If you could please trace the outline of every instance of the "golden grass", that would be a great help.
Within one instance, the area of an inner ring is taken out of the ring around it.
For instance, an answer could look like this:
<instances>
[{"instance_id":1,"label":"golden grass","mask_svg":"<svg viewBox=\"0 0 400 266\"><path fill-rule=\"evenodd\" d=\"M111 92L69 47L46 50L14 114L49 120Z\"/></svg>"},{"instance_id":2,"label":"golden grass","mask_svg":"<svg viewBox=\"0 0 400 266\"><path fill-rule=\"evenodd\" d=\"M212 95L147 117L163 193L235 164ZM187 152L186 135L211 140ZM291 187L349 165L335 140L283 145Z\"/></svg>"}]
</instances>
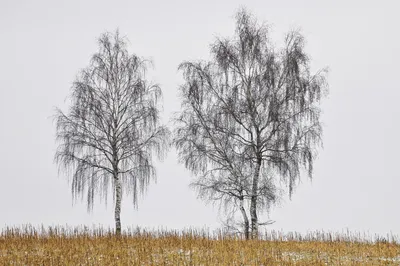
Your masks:
<instances>
[{"instance_id":1,"label":"golden grass","mask_svg":"<svg viewBox=\"0 0 400 266\"><path fill-rule=\"evenodd\" d=\"M256 240L246 241L236 237L221 233L210 234L205 231L187 230L183 232L161 230L152 232L137 229L124 232L121 237L116 237L111 230L63 227L37 228L30 226L26 226L19 228L8 228L2 231L0 238L0 265L400 265L400 245L393 239L389 241L362 241L360 235L345 235L317 232L302 236L298 234L284 234L277 232L271 232L264 236L264 240Z\"/></svg>"}]
</instances>

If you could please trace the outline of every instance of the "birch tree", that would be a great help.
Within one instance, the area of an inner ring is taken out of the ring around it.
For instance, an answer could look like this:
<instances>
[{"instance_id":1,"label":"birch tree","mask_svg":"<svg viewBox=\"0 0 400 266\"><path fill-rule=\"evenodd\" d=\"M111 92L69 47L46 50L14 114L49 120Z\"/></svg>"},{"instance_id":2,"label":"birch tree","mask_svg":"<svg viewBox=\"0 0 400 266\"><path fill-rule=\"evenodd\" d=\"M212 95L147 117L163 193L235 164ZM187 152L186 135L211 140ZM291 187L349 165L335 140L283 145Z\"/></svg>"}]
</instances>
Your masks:
<instances>
[{"instance_id":1,"label":"birch tree","mask_svg":"<svg viewBox=\"0 0 400 266\"><path fill-rule=\"evenodd\" d=\"M325 77L326 69L321 69L314 74L310 74L310 60L304 49L304 38L299 31L291 31L285 35L284 46L280 49L275 49L270 39L267 25L258 23L250 13L243 9L236 14L236 35L232 38L218 38L211 46L211 61L183 62L179 68L183 73L184 82L180 89L183 109L176 116L176 127L174 141L181 162L198 177L193 185L198 188L201 196L213 200L216 194L224 195L230 199L234 198L240 201L241 195L250 201L249 213L251 234L253 238L257 238L259 225L258 214L277 198L273 189L278 179L287 185L290 196L300 178L301 169L305 169L311 179L313 171L313 163L316 156L318 147L322 145L322 129L320 121L320 100L328 92Z\"/></svg>"},{"instance_id":2,"label":"birch tree","mask_svg":"<svg viewBox=\"0 0 400 266\"><path fill-rule=\"evenodd\" d=\"M57 108L55 117L58 146L55 156L55 160L62 170L66 170L68 174L72 173L72 192L74 199L87 193L87 201L88 211L92 210L96 193L107 201L107 195L111 184L115 206L115 217L116 235L121 234L121 203L123 194L133 193L133 203L136 208L138 194L144 193L151 179L156 178L156 172L152 162L153 154L162 160L168 149L170 133L166 126L160 125L159 112L159 104L162 94L159 86L146 80L146 70L148 66L148 62L127 51L126 39L120 36L118 31L113 34L105 33L98 39L99 51L92 56L89 66L81 71L72 86L72 92L70 96L71 106L66 114Z\"/></svg>"}]
</instances>

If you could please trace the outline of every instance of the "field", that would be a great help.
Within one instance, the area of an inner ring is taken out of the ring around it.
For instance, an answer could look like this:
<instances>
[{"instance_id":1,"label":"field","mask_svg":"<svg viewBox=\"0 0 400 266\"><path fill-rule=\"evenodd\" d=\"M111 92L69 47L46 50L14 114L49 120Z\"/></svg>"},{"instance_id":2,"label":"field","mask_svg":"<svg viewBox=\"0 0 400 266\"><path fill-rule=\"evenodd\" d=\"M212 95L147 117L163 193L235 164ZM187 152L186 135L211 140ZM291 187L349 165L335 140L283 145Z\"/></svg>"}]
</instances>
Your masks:
<instances>
[{"instance_id":1,"label":"field","mask_svg":"<svg viewBox=\"0 0 400 266\"><path fill-rule=\"evenodd\" d=\"M110 230L82 227L78 228L64 227L37 228L30 226L25 226L20 228L8 228L2 231L0 238L0 265L400 265L400 246L397 240L393 238L376 238L372 241L364 240L361 234L337 234L321 232L310 233L304 236L299 234L291 233L285 235L279 232L271 231L262 236L260 240L243 240L237 237L219 232L210 233L205 231L187 230L183 232L162 230L149 232L138 229L124 231L123 236L117 237Z\"/></svg>"}]
</instances>

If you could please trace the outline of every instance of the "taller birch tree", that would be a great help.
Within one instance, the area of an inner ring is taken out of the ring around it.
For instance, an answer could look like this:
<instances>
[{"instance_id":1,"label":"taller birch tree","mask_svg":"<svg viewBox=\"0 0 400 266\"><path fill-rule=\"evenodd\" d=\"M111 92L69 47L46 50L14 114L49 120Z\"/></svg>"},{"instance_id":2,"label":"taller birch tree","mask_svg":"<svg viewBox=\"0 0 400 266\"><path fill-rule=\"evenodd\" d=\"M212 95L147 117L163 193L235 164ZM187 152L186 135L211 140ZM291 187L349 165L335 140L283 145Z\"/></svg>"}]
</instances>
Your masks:
<instances>
[{"instance_id":1,"label":"taller birch tree","mask_svg":"<svg viewBox=\"0 0 400 266\"><path fill-rule=\"evenodd\" d=\"M170 133L166 126L160 125L159 116L159 101L162 95L160 87L146 80L147 61L141 59L137 56L127 52L126 40L117 33L113 34L105 33L98 39L99 51L92 56L89 66L81 71L72 86L71 107L66 115L58 108L55 115L56 124L56 138L58 142L58 148L55 155L55 160L62 170L72 173L72 192L74 199L87 193L87 200L88 212L93 208L95 194L98 194L106 200L110 185L112 186L113 196L115 204L115 218L116 234L121 234L121 203L123 194L133 193L133 204L137 208L137 195L144 192L151 179L156 178L156 172L151 160L154 154L161 160L169 148L169 137Z\"/></svg>"},{"instance_id":2,"label":"taller birch tree","mask_svg":"<svg viewBox=\"0 0 400 266\"><path fill-rule=\"evenodd\" d=\"M285 36L284 45L280 50L275 49L270 40L267 25L258 23L244 8L236 14L236 33L233 38L217 39L211 46L212 61L183 62L178 69L183 71L184 83L180 88L183 109L177 115L174 142L178 150L180 159L198 178L192 184L199 190L200 196L210 199L238 200L245 224L250 224L251 236L255 239L258 235L260 207L267 206L276 199L275 186L278 178L287 184L290 196L300 177L301 169L305 169L311 179L318 146L322 145L322 129L320 121L320 99L328 92L324 68L311 75L309 58L304 49L304 38L299 31L291 31ZM249 201L250 223L244 209L243 199Z\"/></svg>"}]
</instances>

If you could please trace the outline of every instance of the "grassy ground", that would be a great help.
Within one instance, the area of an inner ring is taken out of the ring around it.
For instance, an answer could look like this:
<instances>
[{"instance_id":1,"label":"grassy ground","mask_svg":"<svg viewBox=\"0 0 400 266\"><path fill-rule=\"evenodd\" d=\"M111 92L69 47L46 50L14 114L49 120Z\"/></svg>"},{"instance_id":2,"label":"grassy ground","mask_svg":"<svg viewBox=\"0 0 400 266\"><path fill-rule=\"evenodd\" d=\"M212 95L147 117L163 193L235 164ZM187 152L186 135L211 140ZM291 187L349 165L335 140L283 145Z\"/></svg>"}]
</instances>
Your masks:
<instances>
[{"instance_id":1,"label":"grassy ground","mask_svg":"<svg viewBox=\"0 0 400 266\"><path fill-rule=\"evenodd\" d=\"M9 228L3 231L0 236L0 265L400 265L400 245L393 240L381 240L372 242L364 241L358 236L344 235L317 232L302 236L298 234L289 234L285 235L275 232L271 232L264 236L264 240L255 240L247 241L219 233L211 235L203 231L188 230L184 232L168 231L147 232L142 230L126 231L119 239L109 230L98 229L57 227L51 228L36 228L29 226L21 228Z\"/></svg>"}]
</instances>

